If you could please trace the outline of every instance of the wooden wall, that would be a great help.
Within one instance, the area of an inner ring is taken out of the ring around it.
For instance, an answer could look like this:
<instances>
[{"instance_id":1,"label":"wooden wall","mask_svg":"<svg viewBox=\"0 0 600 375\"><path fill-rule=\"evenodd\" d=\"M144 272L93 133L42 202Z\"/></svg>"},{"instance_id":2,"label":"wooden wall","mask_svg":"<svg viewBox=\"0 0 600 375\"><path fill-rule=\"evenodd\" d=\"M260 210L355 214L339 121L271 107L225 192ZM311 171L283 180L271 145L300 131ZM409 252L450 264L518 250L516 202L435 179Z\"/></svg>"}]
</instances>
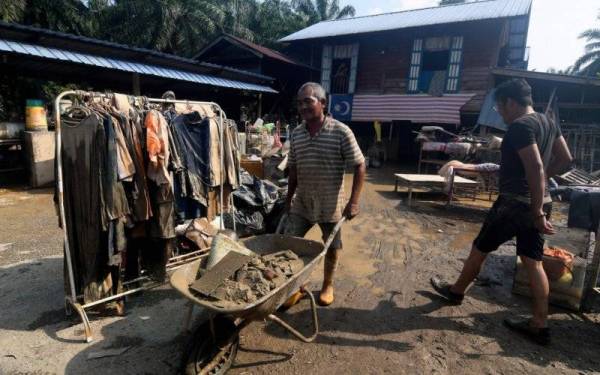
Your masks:
<instances>
[{"instance_id":1,"label":"wooden wall","mask_svg":"<svg viewBox=\"0 0 600 375\"><path fill-rule=\"evenodd\" d=\"M342 44L360 42L356 94L406 94L413 39L418 38L464 35L463 63L461 77L460 92L477 94L474 98L463 107L462 111L467 113L479 111L487 91L494 86L490 68L497 65L500 46L504 41L503 37L506 20L491 20L449 25L442 25L402 30L341 37L302 42L291 48L293 54L308 63L319 69L321 64L320 52L324 44Z\"/></svg>"},{"instance_id":2,"label":"wooden wall","mask_svg":"<svg viewBox=\"0 0 600 375\"><path fill-rule=\"evenodd\" d=\"M464 37L463 61L461 77L461 86L460 91L467 93L476 93L476 96L462 108L462 112L478 112L482 105L486 94L490 89L494 87L494 80L489 68L497 66L499 50L504 41L504 28L506 25L505 21L497 20L497 21L485 23L480 23L465 30Z\"/></svg>"}]
</instances>

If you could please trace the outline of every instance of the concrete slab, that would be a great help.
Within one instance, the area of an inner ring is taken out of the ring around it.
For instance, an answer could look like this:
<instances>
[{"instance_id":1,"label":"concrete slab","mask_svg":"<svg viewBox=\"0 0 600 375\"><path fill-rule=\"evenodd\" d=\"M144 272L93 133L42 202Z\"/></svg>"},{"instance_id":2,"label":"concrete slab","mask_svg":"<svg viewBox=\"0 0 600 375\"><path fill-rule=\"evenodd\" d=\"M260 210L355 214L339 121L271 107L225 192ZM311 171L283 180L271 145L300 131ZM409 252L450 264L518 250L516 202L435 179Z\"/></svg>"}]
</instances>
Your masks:
<instances>
[{"instance_id":1,"label":"concrete slab","mask_svg":"<svg viewBox=\"0 0 600 375\"><path fill-rule=\"evenodd\" d=\"M52 131L24 131L25 158L28 165L30 186L34 188L51 185L55 179L54 169L55 151L55 133Z\"/></svg>"}]
</instances>

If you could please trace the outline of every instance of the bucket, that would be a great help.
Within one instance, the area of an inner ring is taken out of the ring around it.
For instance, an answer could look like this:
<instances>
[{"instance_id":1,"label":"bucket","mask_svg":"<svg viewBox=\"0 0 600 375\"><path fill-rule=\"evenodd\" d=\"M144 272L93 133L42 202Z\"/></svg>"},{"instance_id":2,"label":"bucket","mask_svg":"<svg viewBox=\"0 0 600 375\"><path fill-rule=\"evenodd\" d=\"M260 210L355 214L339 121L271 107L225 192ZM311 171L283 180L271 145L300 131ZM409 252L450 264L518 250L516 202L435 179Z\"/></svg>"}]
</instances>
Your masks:
<instances>
[{"instance_id":1,"label":"bucket","mask_svg":"<svg viewBox=\"0 0 600 375\"><path fill-rule=\"evenodd\" d=\"M21 133L25 128L25 124L21 123L16 123L4 122L0 124L0 140L11 139L18 139L21 137Z\"/></svg>"},{"instance_id":2,"label":"bucket","mask_svg":"<svg viewBox=\"0 0 600 375\"><path fill-rule=\"evenodd\" d=\"M28 131L47 131L47 124L46 111L42 100L28 99L26 102L26 118L25 129Z\"/></svg>"}]
</instances>

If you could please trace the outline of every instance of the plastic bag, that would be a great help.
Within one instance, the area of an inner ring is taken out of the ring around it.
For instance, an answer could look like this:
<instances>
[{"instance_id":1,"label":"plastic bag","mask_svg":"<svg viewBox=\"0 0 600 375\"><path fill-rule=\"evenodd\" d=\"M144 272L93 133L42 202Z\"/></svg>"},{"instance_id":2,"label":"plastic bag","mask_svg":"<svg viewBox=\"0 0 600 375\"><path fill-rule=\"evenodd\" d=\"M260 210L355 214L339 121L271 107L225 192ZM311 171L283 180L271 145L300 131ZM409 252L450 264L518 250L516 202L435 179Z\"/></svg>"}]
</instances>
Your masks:
<instances>
[{"instance_id":1,"label":"plastic bag","mask_svg":"<svg viewBox=\"0 0 600 375\"><path fill-rule=\"evenodd\" d=\"M240 237L244 237L261 234L265 232L265 228L264 217L260 212L256 211L252 213L248 213L243 211L236 211L234 215L227 213L223 215L225 227L232 229L233 227L233 219L235 219L236 227L236 234Z\"/></svg>"}]
</instances>

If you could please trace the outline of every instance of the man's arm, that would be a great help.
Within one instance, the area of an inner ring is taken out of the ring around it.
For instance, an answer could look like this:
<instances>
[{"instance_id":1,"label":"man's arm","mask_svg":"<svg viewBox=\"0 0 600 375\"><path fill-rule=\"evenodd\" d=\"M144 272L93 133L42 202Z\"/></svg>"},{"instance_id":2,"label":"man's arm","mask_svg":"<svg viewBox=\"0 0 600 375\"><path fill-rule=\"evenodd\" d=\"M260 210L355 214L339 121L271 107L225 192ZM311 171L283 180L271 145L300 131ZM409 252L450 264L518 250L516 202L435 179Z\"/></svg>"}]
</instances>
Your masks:
<instances>
[{"instance_id":1,"label":"man's arm","mask_svg":"<svg viewBox=\"0 0 600 375\"><path fill-rule=\"evenodd\" d=\"M291 208L291 203L297 187L297 169L295 165L289 167L288 186L288 190L286 200L286 211L289 212Z\"/></svg>"},{"instance_id":2,"label":"man's arm","mask_svg":"<svg viewBox=\"0 0 600 375\"><path fill-rule=\"evenodd\" d=\"M350 199L344 211L343 215L349 219L351 219L356 216L359 212L359 202L360 196L364 183L366 172L366 166L364 162L363 163L356 165L354 169L352 191Z\"/></svg>"},{"instance_id":3,"label":"man's arm","mask_svg":"<svg viewBox=\"0 0 600 375\"><path fill-rule=\"evenodd\" d=\"M518 153L523 164L531 195L531 209L534 220L535 226L541 233L550 234L554 233L552 226L546 219L543 209L543 201L545 189L545 177L543 165L537 144L533 144L520 149Z\"/></svg>"},{"instance_id":4,"label":"man's arm","mask_svg":"<svg viewBox=\"0 0 600 375\"><path fill-rule=\"evenodd\" d=\"M565 171L569 167L570 167L573 161L573 158L570 152L567 144L563 136L559 136L554 142L552 152L553 156L547 169L546 173L549 178L561 173Z\"/></svg>"}]
</instances>

